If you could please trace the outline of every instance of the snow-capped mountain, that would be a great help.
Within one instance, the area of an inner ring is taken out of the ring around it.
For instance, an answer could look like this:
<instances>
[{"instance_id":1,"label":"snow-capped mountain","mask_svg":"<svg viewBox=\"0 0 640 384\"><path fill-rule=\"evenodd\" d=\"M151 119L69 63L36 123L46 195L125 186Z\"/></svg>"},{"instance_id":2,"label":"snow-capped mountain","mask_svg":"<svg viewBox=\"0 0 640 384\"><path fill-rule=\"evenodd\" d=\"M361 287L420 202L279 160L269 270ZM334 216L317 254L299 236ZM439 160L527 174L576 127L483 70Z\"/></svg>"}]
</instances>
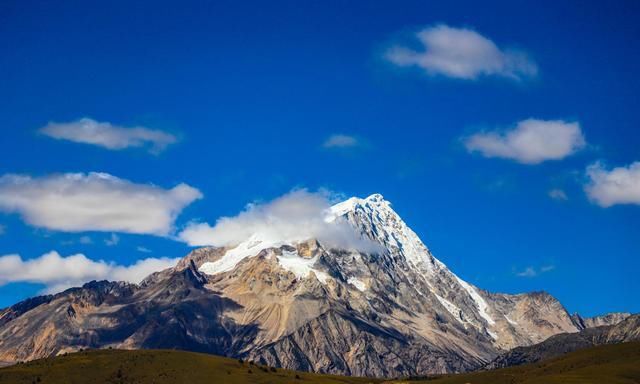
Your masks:
<instances>
[{"instance_id":1,"label":"snow-capped mountain","mask_svg":"<svg viewBox=\"0 0 640 384\"><path fill-rule=\"evenodd\" d=\"M149 348L177 348L208 352L248 359L274 366L330 373L386 377L463 371L478 368L510 348L537 343L556 333L578 331L578 326L556 299L543 292L514 295L489 293L462 280L437 259L380 194L363 199L352 198L333 206L324 213L325 223L355 230L364 246L338 247L320 239L286 239L258 232L238 244L223 248L203 248L195 250L180 261L176 267L151 275L139 285L103 282L93 283L55 295L32 299L0 312L0 360L11 361L36 358L88 347Z\"/></svg>"}]
</instances>

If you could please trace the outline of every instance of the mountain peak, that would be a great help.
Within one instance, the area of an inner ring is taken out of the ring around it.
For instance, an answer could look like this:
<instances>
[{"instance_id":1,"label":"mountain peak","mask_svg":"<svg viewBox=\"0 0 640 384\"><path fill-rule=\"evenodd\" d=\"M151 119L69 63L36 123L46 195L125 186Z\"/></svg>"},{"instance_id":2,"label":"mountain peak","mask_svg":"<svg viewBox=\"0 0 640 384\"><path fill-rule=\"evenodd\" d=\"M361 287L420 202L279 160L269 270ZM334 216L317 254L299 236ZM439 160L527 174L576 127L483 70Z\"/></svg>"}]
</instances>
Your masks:
<instances>
[{"instance_id":1,"label":"mountain peak","mask_svg":"<svg viewBox=\"0 0 640 384\"><path fill-rule=\"evenodd\" d=\"M384 196L378 193L375 193L371 195L364 199L365 201L376 202L381 202L385 201Z\"/></svg>"},{"instance_id":2,"label":"mountain peak","mask_svg":"<svg viewBox=\"0 0 640 384\"><path fill-rule=\"evenodd\" d=\"M336 218L363 207L368 207L371 209L390 208L391 204L390 202L384 199L383 194L375 193L365 198L355 197L355 196L334 205L329 209L329 213L326 219L327 222L335 221Z\"/></svg>"}]
</instances>

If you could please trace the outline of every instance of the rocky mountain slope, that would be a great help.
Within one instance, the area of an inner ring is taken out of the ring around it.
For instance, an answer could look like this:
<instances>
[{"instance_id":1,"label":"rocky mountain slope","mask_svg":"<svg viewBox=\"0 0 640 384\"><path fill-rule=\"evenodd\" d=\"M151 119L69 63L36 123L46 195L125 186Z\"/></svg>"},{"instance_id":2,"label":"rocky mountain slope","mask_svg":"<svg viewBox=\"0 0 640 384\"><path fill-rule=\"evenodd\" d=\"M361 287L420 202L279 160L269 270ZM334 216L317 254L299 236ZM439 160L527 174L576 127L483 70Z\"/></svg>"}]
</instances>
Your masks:
<instances>
[{"instance_id":1,"label":"rocky mountain slope","mask_svg":"<svg viewBox=\"0 0 640 384\"><path fill-rule=\"evenodd\" d=\"M334 247L316 239L295 240L271 237L259 232L234 247L197 249L180 261L176 267L151 275L139 285L108 282L95 282L54 295L34 299L0 311L0 361L27 360L85 348L173 348L212 353L252 360L266 365L325 373L385 377L468 371L483 366L501 353L514 347L536 344L558 333L576 332L583 328L556 299L544 292L510 295L486 292L462 280L437 259L383 198L377 194L364 199L352 198L330 208L323 220L338 227L347 223L367 243L366 247Z\"/></svg>"},{"instance_id":2,"label":"rocky mountain slope","mask_svg":"<svg viewBox=\"0 0 640 384\"><path fill-rule=\"evenodd\" d=\"M585 329L577 333L566 333L555 335L540 343L531 346L517 347L503 354L490 363L486 368L489 369L500 368L536 362L557 357L580 349L607 344L614 344L635 341L640 341L640 315L628 316L618 324L599 326Z\"/></svg>"},{"instance_id":3,"label":"rocky mountain slope","mask_svg":"<svg viewBox=\"0 0 640 384\"><path fill-rule=\"evenodd\" d=\"M581 330L585 329L590 328L608 325L614 325L619 323L631 315L630 313L623 312L625 313L612 313L604 315L592 317L584 318L580 314L576 313L571 316L573 321L577 328Z\"/></svg>"}]
</instances>

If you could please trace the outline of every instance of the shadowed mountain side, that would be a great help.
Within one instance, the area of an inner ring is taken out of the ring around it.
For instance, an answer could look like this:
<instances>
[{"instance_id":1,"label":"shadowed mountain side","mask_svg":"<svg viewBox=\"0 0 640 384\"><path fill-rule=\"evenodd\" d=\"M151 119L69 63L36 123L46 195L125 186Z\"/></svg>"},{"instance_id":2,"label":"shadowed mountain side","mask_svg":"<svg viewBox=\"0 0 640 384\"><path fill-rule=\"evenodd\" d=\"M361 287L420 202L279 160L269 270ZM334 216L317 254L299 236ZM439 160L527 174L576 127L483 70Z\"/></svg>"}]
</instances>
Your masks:
<instances>
[{"instance_id":1,"label":"shadowed mountain side","mask_svg":"<svg viewBox=\"0 0 640 384\"><path fill-rule=\"evenodd\" d=\"M228 298L221 297L205 289L203 277L193 268L187 268L181 271L168 272L158 275L156 284L147 284L140 287L123 283L101 282L91 282L80 288L74 288L42 300L40 305L35 307L9 322L0 332L0 360L6 361L27 360L43 356L49 356L84 348L104 348L110 346L124 348L164 348L189 350L220 354L232 354L238 344L243 344L254 337L257 331L256 326L249 324L238 326L231 320L221 315L226 311L241 309L240 305ZM4 314L14 313L16 309L7 309Z\"/></svg>"}]
</instances>

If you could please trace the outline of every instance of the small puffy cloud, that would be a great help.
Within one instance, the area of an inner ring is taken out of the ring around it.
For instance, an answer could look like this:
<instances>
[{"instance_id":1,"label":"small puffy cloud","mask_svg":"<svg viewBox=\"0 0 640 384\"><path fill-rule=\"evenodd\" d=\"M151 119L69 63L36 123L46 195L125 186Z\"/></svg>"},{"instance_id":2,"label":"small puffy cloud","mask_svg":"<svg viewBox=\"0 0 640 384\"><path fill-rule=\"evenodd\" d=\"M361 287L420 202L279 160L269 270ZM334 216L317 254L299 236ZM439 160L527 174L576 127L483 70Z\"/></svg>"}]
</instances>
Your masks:
<instances>
[{"instance_id":1,"label":"small puffy cloud","mask_svg":"<svg viewBox=\"0 0 640 384\"><path fill-rule=\"evenodd\" d=\"M149 249L143 246L139 246L137 248L136 246L136 250L139 252L144 253L149 253L153 252Z\"/></svg>"},{"instance_id":2,"label":"small puffy cloud","mask_svg":"<svg viewBox=\"0 0 640 384\"><path fill-rule=\"evenodd\" d=\"M179 259L165 258L149 258L138 261L132 265L126 266L100 260L91 260L81 253L64 257L54 250L37 258L26 260L15 254L0 256L0 286L10 283L21 282L44 284L47 292L57 292L73 286L78 286L88 281L95 280L101 280L124 281L134 283L138 283L151 273L175 266Z\"/></svg>"},{"instance_id":3,"label":"small puffy cloud","mask_svg":"<svg viewBox=\"0 0 640 384\"><path fill-rule=\"evenodd\" d=\"M36 178L30 176L10 174L0 177L0 211L19 214L27 224L37 227L68 232L97 231L109 231L166 236L172 232L175 219L185 207L202 196L200 191L184 183L167 190L150 184L138 184L103 173L70 173L52 175Z\"/></svg>"},{"instance_id":4,"label":"small puffy cloud","mask_svg":"<svg viewBox=\"0 0 640 384\"><path fill-rule=\"evenodd\" d=\"M586 146L586 142L578 122L568 122L561 120L548 120L529 119L518 122L511 130L482 132L463 138L463 143L469 152L478 152L486 157L493 158L493 157L510 159L525 164L537 164L549 160L560 160L578 151Z\"/></svg>"},{"instance_id":5,"label":"small puffy cloud","mask_svg":"<svg viewBox=\"0 0 640 384\"><path fill-rule=\"evenodd\" d=\"M327 138L323 144L323 147L328 149L341 148L350 148L359 146L360 144L359 140L353 136L342 134L333 134Z\"/></svg>"},{"instance_id":6,"label":"small puffy cloud","mask_svg":"<svg viewBox=\"0 0 640 384\"><path fill-rule=\"evenodd\" d=\"M557 189L552 189L548 191L548 195L551 199L559 201L567 201L568 197L564 190L555 188Z\"/></svg>"},{"instance_id":7,"label":"small puffy cloud","mask_svg":"<svg viewBox=\"0 0 640 384\"><path fill-rule=\"evenodd\" d=\"M555 265L547 265L539 268L537 268L530 266L521 271L517 272L516 271L516 276L521 277L529 277L529 278L538 276L541 274L551 271L555 269Z\"/></svg>"},{"instance_id":8,"label":"small puffy cloud","mask_svg":"<svg viewBox=\"0 0 640 384\"><path fill-rule=\"evenodd\" d=\"M295 190L269 202L260 204L249 204L244 211L233 217L222 217L212 226L206 223L189 223L177 237L191 246L234 246L255 235L268 240L295 242L316 238L326 246L333 247L358 249L362 251L376 251L379 247L370 241L362 238L351 225L343 221L328 221L327 217L331 203L327 193L313 193L306 190Z\"/></svg>"},{"instance_id":9,"label":"small puffy cloud","mask_svg":"<svg viewBox=\"0 0 640 384\"><path fill-rule=\"evenodd\" d=\"M586 174L589 180L584 188L585 191L590 200L602 207L608 207L618 204L635 204L640 205L640 162L635 162L627 166L617 167L610 170L606 169L601 162L597 162L587 167Z\"/></svg>"},{"instance_id":10,"label":"small puffy cloud","mask_svg":"<svg viewBox=\"0 0 640 384\"><path fill-rule=\"evenodd\" d=\"M120 150L128 148L141 147L146 148L152 153L156 154L164 150L167 146L177 142L177 138L173 135L163 131L150 129L143 127L122 127L106 122L99 122L89 118L83 118L76 121L61 123L51 122L39 130L40 133L49 137L56 139L99 146L111 150Z\"/></svg>"},{"instance_id":11,"label":"small puffy cloud","mask_svg":"<svg viewBox=\"0 0 640 384\"><path fill-rule=\"evenodd\" d=\"M518 80L537 75L537 65L524 53L516 50L499 48L493 41L471 29L450 27L443 24L424 28L414 35L422 46L418 51L403 45L395 44L386 51L385 58L393 64L403 67L417 67L423 70L429 75L440 75L453 78L469 80L478 78L482 76L499 76Z\"/></svg>"}]
</instances>

